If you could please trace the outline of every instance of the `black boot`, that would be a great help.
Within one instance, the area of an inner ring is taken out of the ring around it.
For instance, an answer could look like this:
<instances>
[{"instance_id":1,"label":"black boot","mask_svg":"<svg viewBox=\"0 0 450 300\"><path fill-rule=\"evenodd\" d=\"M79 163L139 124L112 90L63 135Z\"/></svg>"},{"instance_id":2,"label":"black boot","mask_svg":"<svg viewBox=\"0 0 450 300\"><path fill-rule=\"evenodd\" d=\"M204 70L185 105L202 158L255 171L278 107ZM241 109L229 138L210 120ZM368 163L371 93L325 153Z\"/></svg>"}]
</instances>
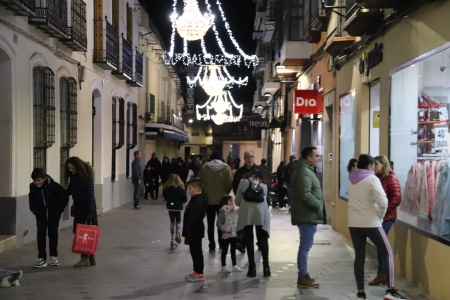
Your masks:
<instances>
[{"instance_id":1,"label":"black boot","mask_svg":"<svg viewBox=\"0 0 450 300\"><path fill-rule=\"evenodd\" d=\"M256 267L254 263L253 264L249 264L247 275L247 277L256 277Z\"/></svg>"},{"instance_id":2,"label":"black boot","mask_svg":"<svg viewBox=\"0 0 450 300\"><path fill-rule=\"evenodd\" d=\"M266 277L271 277L271 275L270 266L266 266L268 267L264 267L263 272L263 276Z\"/></svg>"}]
</instances>

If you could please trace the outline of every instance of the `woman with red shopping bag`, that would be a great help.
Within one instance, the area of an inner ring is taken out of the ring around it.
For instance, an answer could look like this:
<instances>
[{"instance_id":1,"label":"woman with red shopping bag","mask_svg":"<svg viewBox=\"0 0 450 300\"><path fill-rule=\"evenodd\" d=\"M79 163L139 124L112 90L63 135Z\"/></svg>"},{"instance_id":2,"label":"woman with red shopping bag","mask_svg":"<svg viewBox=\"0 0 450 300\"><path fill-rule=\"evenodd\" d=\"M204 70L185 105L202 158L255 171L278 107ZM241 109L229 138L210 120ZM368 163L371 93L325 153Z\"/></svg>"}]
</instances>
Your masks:
<instances>
[{"instance_id":1,"label":"woman with red shopping bag","mask_svg":"<svg viewBox=\"0 0 450 300\"><path fill-rule=\"evenodd\" d=\"M94 172L91 165L77 157L69 157L65 163L64 180L67 187L67 191L69 195L72 195L73 200L73 204L71 208L71 215L74 219L73 231L76 231L77 224L98 225L95 199L94 194ZM95 255L81 254L81 260L73 266L76 268L91 266L96 266Z\"/></svg>"}]
</instances>

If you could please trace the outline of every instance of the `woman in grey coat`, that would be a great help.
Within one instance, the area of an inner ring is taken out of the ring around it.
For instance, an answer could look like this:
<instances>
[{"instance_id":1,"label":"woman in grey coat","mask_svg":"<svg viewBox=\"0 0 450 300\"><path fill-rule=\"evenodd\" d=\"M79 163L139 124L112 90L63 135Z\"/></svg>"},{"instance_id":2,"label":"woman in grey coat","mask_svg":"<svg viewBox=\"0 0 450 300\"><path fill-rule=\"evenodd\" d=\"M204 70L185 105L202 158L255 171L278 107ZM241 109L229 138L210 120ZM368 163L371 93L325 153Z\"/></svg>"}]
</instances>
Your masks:
<instances>
[{"instance_id":1,"label":"woman in grey coat","mask_svg":"<svg viewBox=\"0 0 450 300\"><path fill-rule=\"evenodd\" d=\"M239 212L237 224L237 230L238 234L244 242L247 249L247 253L249 264L247 276L250 277L256 277L256 267L254 257L254 243L253 226L255 226L258 244L262 254L263 264L263 273L264 277L270 277L271 275L268 256L269 251L268 240L270 233L270 215L267 200L267 195L268 191L267 184L269 183L269 179L265 171L258 168L253 168L240 182L235 197L235 202L239 207ZM243 196L250 183L255 185L259 184L263 188L265 201L260 203L246 201Z\"/></svg>"}]
</instances>

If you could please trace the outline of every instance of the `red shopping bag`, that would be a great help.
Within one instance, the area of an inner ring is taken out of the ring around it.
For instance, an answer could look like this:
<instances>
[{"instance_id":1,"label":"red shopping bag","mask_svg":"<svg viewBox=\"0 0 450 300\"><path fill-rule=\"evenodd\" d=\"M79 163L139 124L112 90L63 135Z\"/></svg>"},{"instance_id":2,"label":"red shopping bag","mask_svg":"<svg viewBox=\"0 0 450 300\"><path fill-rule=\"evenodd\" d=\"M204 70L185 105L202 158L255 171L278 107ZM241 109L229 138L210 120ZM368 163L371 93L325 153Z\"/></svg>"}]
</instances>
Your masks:
<instances>
[{"instance_id":1,"label":"red shopping bag","mask_svg":"<svg viewBox=\"0 0 450 300\"><path fill-rule=\"evenodd\" d=\"M100 228L98 226L81 224L77 224L72 246L72 252L75 253L90 255L95 255L98 245L98 241L100 232Z\"/></svg>"}]
</instances>

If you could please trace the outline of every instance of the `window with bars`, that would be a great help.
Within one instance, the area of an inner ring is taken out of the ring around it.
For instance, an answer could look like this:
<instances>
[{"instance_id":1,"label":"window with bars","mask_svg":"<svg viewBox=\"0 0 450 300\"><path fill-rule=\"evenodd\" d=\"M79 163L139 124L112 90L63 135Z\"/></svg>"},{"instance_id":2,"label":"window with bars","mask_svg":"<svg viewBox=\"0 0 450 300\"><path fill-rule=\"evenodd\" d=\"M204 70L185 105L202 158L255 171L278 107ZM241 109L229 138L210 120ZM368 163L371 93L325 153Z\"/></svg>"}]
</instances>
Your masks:
<instances>
[{"instance_id":1,"label":"window with bars","mask_svg":"<svg viewBox=\"0 0 450 300\"><path fill-rule=\"evenodd\" d=\"M61 128L60 135L61 140L60 151L60 179L61 181L64 173L64 166L65 162L69 157L69 149L74 147L77 143L77 83L74 78L62 77L60 80L60 124Z\"/></svg>"},{"instance_id":2,"label":"window with bars","mask_svg":"<svg viewBox=\"0 0 450 300\"><path fill-rule=\"evenodd\" d=\"M137 109L137 105L136 103L128 102L127 107L127 140L128 142L127 146L126 167L126 177L128 178L130 175L130 161L129 163L130 155L130 150L136 147L137 143Z\"/></svg>"},{"instance_id":3,"label":"window with bars","mask_svg":"<svg viewBox=\"0 0 450 300\"><path fill-rule=\"evenodd\" d=\"M46 149L52 146L55 141L55 81L53 71L47 67L39 67L41 66L33 68L33 94L34 124L33 132L34 142L34 157L33 168L41 168L46 169L46 163L47 159L46 154Z\"/></svg>"},{"instance_id":4,"label":"window with bars","mask_svg":"<svg viewBox=\"0 0 450 300\"><path fill-rule=\"evenodd\" d=\"M115 182L116 176L116 150L121 148L124 144L125 119L124 104L124 99L120 97L113 97L112 102L112 165L111 180Z\"/></svg>"}]
</instances>

